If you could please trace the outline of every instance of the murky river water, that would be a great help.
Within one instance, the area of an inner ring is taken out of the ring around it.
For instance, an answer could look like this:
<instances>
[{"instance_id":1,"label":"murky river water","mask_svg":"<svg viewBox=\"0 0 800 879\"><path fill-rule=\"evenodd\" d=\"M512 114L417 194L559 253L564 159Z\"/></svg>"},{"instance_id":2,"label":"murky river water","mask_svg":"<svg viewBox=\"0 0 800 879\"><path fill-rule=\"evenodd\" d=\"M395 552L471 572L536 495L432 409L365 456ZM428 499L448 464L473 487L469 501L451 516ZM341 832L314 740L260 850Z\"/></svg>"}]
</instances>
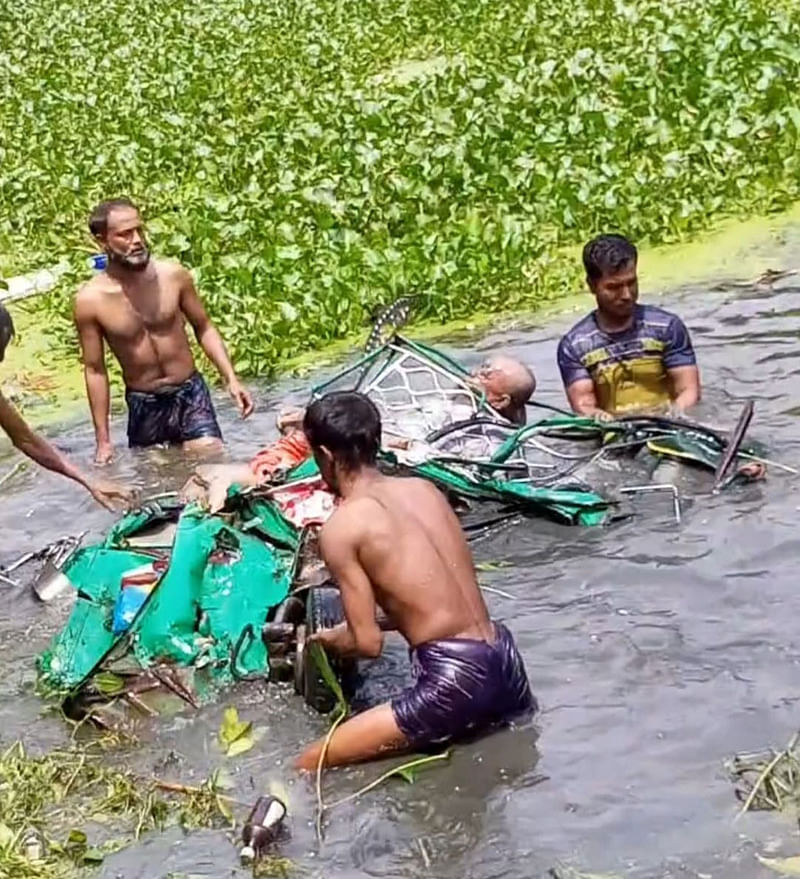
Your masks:
<instances>
[{"instance_id":1,"label":"murky river water","mask_svg":"<svg viewBox=\"0 0 800 879\"><path fill-rule=\"evenodd\" d=\"M755 861L754 851L800 851L800 840L788 822L764 812L732 824L737 805L721 761L737 751L784 743L796 728L800 688L799 496L796 479L773 470L767 483L695 499L678 527L664 498L640 502L638 518L610 529L578 530L533 521L504 530L474 547L479 559L507 559L513 566L482 575L483 581L514 596L489 595L490 607L514 630L542 709L532 729L509 730L456 750L449 764L423 775L412 787L398 780L330 814L323 845L317 844L313 827L314 792L310 780L295 778L288 764L301 743L324 732L327 723L288 691L251 685L234 688L218 706L145 721L136 729L141 743L125 753L125 762L143 774L155 772L195 784L224 761L234 773L237 797L249 802L276 781L288 788L292 834L283 851L311 877L539 877L557 863L634 877L694 876L753 877L771 875ZM689 323L699 355L707 397L700 414L720 426L730 427L746 397L758 399L752 435L768 442L773 458L800 465L800 292L790 278L771 289L688 290L668 301ZM32 693L34 658L67 614L67 603L39 606L26 592L0 587L0 743L22 737L34 751L64 742L67 732ZM2 487L0 563L84 527L99 535L112 519L67 481L30 468ZM223 832L174 832L147 836L137 846L107 859L99 876L152 879L180 871L209 877L245 876L237 864L237 850ZM563 400L554 362L556 340L572 315L539 328L489 336L470 348L451 346L453 354L472 364L490 347L501 347L531 362L540 380L539 398L558 405ZM244 428L224 401L220 410L233 458L250 454L257 443L274 435L274 414L282 399L304 399L302 382L261 391L258 412ZM178 487L187 469L175 456L132 456L123 451L115 472L137 478L146 491ZM266 735L249 753L228 762L214 744L225 704L235 704L243 718L267 727ZM391 641L385 657L368 670L367 694L377 699L403 684L407 668L403 646ZM379 773L375 766L327 773L327 799L343 796ZM59 434L58 443L81 461L89 459L91 431L84 425ZM115 435L122 447L124 424L115 421ZM0 460L3 473L14 459Z\"/></svg>"}]
</instances>

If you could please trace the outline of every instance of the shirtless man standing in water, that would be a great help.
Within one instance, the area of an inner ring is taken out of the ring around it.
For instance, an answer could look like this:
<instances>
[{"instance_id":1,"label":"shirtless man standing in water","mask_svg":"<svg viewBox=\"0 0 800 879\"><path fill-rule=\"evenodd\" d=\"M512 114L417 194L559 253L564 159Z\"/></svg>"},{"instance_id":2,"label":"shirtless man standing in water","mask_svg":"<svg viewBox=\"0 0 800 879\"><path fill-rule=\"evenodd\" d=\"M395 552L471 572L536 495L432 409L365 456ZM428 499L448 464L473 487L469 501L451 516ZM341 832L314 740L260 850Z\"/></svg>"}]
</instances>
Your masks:
<instances>
[{"instance_id":1,"label":"shirtless man standing in water","mask_svg":"<svg viewBox=\"0 0 800 879\"><path fill-rule=\"evenodd\" d=\"M390 701L353 717L339 727L330 740L325 764L334 765L373 759L387 752L443 744L536 710L521 657L506 626L491 620L476 580L472 557L457 518L441 492L426 480L383 476L375 467L382 429L378 410L368 398L352 391L331 394L312 403L306 411L303 427L324 480L343 501L321 530L320 551L329 571L339 584L346 622L311 636L327 650L343 654L377 658L384 638L376 616L376 604L409 643L416 680L413 686ZM297 769L316 769L324 743L322 739L306 748L296 761Z\"/></svg>"},{"instance_id":2,"label":"shirtless man standing in water","mask_svg":"<svg viewBox=\"0 0 800 879\"><path fill-rule=\"evenodd\" d=\"M207 315L197 293L190 272L175 262L151 260L138 209L125 198L102 202L92 212L88 226L108 257L108 268L88 282L76 295L75 320L82 349L87 393L95 429L97 464L107 463L113 455L109 432L109 385L105 362L104 342L108 343L122 369L128 407L128 439L130 447L145 447L160 444L178 444L187 449L218 449L222 436L206 383L196 368L184 324L188 320L203 351L215 365L244 419L254 409L251 397L236 376L221 337Z\"/></svg>"}]
</instances>

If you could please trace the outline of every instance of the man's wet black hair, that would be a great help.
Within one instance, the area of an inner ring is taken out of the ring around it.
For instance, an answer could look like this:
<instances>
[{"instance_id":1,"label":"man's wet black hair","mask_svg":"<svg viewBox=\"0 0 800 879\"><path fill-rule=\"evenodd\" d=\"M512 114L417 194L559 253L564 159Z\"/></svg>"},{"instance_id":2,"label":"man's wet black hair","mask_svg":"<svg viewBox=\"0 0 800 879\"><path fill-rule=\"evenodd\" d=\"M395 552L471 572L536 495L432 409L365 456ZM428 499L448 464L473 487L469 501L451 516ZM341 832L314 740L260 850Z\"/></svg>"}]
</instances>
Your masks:
<instances>
[{"instance_id":1,"label":"man's wet black hair","mask_svg":"<svg viewBox=\"0 0 800 879\"><path fill-rule=\"evenodd\" d=\"M6 348L15 334L15 330L12 318L6 307L0 304L0 362L3 359Z\"/></svg>"},{"instance_id":2,"label":"man's wet black hair","mask_svg":"<svg viewBox=\"0 0 800 879\"><path fill-rule=\"evenodd\" d=\"M638 255L636 247L624 236L616 234L604 234L594 238L587 243L583 250L583 262L587 278L593 281L615 274L630 264L637 261Z\"/></svg>"},{"instance_id":3,"label":"man's wet black hair","mask_svg":"<svg viewBox=\"0 0 800 879\"><path fill-rule=\"evenodd\" d=\"M138 211L137 207L131 200L126 197L120 197L113 199L105 200L96 205L91 212L88 223L91 234L96 238L103 236L107 233L109 215L114 209L125 208L131 208Z\"/></svg>"},{"instance_id":4,"label":"man's wet black hair","mask_svg":"<svg viewBox=\"0 0 800 879\"><path fill-rule=\"evenodd\" d=\"M361 467L375 465L381 439L381 419L378 409L370 399L361 393L345 391L331 393L311 403L304 416L303 429L312 448L317 449L323 446L331 452L337 462L349 470L355 470Z\"/></svg>"}]
</instances>

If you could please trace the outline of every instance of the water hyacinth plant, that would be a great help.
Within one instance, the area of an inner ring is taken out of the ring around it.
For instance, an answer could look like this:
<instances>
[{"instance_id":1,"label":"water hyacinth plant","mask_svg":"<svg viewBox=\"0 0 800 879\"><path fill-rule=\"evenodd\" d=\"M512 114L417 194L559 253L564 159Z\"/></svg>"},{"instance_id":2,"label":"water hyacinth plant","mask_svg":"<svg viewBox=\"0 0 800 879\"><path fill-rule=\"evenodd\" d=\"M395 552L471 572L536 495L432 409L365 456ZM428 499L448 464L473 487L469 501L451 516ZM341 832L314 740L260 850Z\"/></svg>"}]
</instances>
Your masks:
<instances>
[{"instance_id":1,"label":"water hyacinth plant","mask_svg":"<svg viewBox=\"0 0 800 879\"><path fill-rule=\"evenodd\" d=\"M689 235L722 213L779 209L797 198L799 188L800 5L782 0L578 0L567 8L547 0L451 0L365 0L360 4L329 0L171 0L33 0L7 6L0 27L0 257L19 271L51 264L66 254L80 266L87 253L85 218L94 200L124 193L143 203L157 252L181 259L195 270L200 287L242 373L263 374L287 357L361 328L375 307L405 293L419 293L417 315L444 320L482 311L537 304L579 282L576 255L563 253L600 229L622 230L640 241L673 241ZM72 338L66 319L74 275L49 299L50 325Z\"/></svg>"}]
</instances>

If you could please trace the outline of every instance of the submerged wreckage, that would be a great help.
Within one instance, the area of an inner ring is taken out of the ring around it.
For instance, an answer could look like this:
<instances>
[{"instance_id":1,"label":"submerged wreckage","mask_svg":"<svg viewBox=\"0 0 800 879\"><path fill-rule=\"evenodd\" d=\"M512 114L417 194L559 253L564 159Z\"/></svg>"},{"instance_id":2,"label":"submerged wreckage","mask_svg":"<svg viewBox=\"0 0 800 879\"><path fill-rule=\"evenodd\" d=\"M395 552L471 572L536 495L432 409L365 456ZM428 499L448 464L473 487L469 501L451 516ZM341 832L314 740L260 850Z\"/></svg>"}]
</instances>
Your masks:
<instances>
[{"instance_id":1,"label":"submerged wreckage","mask_svg":"<svg viewBox=\"0 0 800 879\"><path fill-rule=\"evenodd\" d=\"M306 635L343 619L338 595L316 553L316 533L334 505L312 458L255 489L231 488L223 511L212 515L193 503L182 505L175 494L154 498L121 519L102 542L60 554L57 565L49 561L46 577L67 579L78 595L71 616L38 661L40 689L63 702L67 714L103 719L102 707L121 700L151 714L147 693L168 690L195 707L223 686L239 680L293 681L296 691L319 712L332 709L335 699L304 649ZM713 472L715 490L735 481L738 463L759 457L761 449L741 444L753 409L747 407L732 437L686 422L639 416L603 423L533 404L542 417L521 428L504 420L471 385L465 368L435 349L395 335L334 378L312 389L312 398L332 390L357 389L371 397L381 412L386 432L408 438L407 449L382 452L382 467L430 479L447 494L468 532L474 534L514 517L546 517L568 525L599 526L629 513L623 506L627 494L664 488L673 494L676 516L681 517L676 487L648 483L618 487L614 492L596 487L606 467L627 474L635 457L677 458ZM345 680L352 669L340 661L333 670Z\"/></svg>"}]
</instances>

